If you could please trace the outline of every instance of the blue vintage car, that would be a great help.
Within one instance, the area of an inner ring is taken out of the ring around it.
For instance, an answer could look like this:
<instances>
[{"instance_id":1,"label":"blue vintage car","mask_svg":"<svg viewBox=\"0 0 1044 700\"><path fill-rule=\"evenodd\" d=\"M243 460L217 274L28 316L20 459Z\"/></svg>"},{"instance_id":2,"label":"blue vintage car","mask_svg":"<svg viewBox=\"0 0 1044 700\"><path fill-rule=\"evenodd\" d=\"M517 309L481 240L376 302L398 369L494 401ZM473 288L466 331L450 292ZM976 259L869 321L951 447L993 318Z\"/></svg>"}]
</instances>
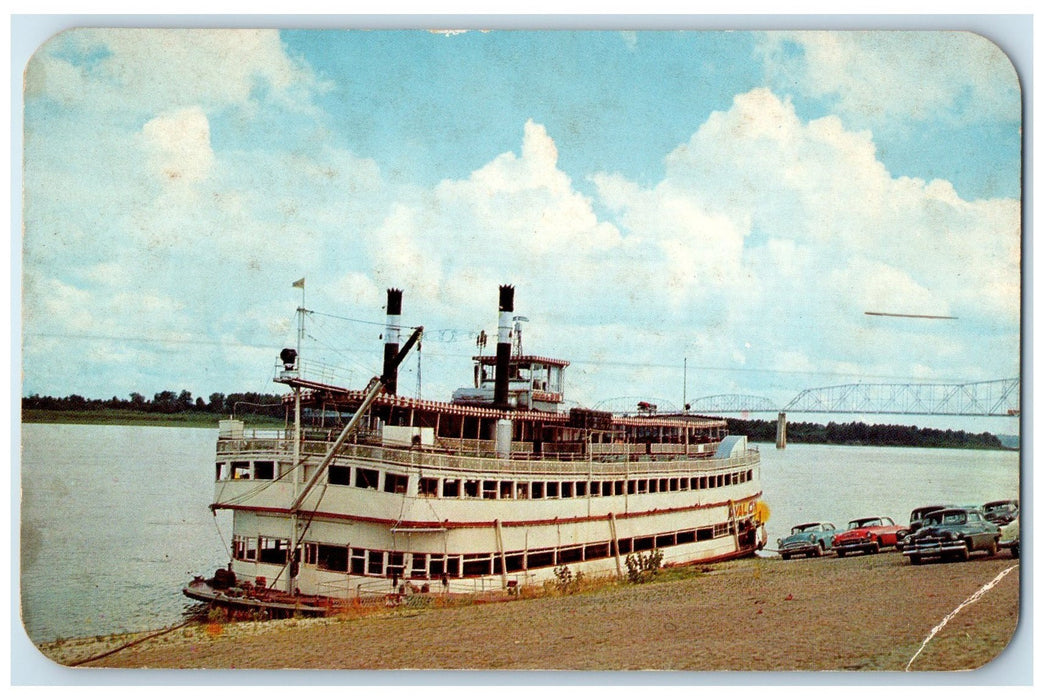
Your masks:
<instances>
[{"instance_id":1,"label":"blue vintage car","mask_svg":"<svg viewBox=\"0 0 1044 700\"><path fill-rule=\"evenodd\" d=\"M810 522L794 526L788 536L777 541L779 553L783 559L788 559L792 556L798 555L813 556L821 556L830 548L836 529L832 523L824 522Z\"/></svg>"},{"instance_id":2,"label":"blue vintage car","mask_svg":"<svg viewBox=\"0 0 1044 700\"><path fill-rule=\"evenodd\" d=\"M947 508L930 513L926 516L920 529L906 538L902 552L909 557L911 564L919 564L927 557L952 558L959 560L967 560L972 552L978 550L985 551L989 557L997 553L1001 532L997 525L987 520L977 508Z\"/></svg>"}]
</instances>

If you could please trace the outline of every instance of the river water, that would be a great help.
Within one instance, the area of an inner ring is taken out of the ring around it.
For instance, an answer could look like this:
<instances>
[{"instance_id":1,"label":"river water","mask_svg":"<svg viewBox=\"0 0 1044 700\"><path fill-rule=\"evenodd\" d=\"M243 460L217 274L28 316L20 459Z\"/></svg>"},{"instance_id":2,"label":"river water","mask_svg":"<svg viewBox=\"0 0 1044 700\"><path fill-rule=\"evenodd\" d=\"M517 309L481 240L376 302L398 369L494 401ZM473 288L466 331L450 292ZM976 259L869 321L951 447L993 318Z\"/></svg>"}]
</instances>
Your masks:
<instances>
[{"instance_id":1,"label":"river water","mask_svg":"<svg viewBox=\"0 0 1044 700\"><path fill-rule=\"evenodd\" d=\"M196 574L209 575L229 561L225 543L231 530L229 514L223 512L215 519L207 507L213 496L213 462L217 429L31 424L22 426L21 503L21 614L28 636L34 642L161 628L179 622L189 601L180 594L181 587ZM978 504L1019 495L1019 455L1015 452L833 446L791 444L783 451L765 443L761 449L763 490L772 514L767 527L770 547L796 523L824 519L841 527L855 517L886 515L903 524L914 507L936 503Z\"/></svg>"}]
</instances>

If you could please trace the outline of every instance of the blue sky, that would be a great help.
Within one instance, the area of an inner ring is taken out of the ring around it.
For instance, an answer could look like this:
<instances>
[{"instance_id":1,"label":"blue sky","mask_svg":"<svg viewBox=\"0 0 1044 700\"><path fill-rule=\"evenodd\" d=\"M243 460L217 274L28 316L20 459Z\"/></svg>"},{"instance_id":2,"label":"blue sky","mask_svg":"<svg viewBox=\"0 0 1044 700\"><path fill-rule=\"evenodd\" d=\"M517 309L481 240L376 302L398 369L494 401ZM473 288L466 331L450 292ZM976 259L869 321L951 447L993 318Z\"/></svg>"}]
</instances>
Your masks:
<instances>
[{"instance_id":1,"label":"blue sky","mask_svg":"<svg viewBox=\"0 0 1044 700\"><path fill-rule=\"evenodd\" d=\"M27 66L24 92L23 393L103 397L186 389L194 393L279 390L270 380L279 348L293 343L294 280L306 277L306 306L330 315L309 318L305 354L348 383L361 384L380 367L384 289L404 288L404 322L429 328L420 360L408 359L400 389L437 399L467 382L475 332L495 333L497 284L514 283L527 350L571 359L566 396L587 405L618 396L667 397L680 405L683 357L689 362L687 396L750 392L784 403L804 388L855 382L963 382L1018 377L1020 356L1021 98L1017 74L1002 51L979 35L963 32L476 31L142 30L69 30L42 45ZM865 311L956 316L951 322L866 316ZM1011 421L985 423L982 429L1014 433Z\"/></svg>"}]
</instances>

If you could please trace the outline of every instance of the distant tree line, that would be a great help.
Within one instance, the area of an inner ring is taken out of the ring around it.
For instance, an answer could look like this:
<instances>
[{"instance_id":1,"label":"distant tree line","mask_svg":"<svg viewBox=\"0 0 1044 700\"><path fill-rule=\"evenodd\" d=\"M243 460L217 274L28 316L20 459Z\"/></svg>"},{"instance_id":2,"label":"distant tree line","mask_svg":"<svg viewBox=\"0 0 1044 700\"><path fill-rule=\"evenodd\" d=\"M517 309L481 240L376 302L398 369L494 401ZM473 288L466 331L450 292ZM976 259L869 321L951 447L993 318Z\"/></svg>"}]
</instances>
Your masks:
<instances>
[{"instance_id":1,"label":"distant tree line","mask_svg":"<svg viewBox=\"0 0 1044 700\"><path fill-rule=\"evenodd\" d=\"M193 398L191 392L184 390L178 392L167 390L156 393L151 400L134 391L126 400L115 396L110 399L91 399L75 394L64 397L40 396L36 394L22 398L22 410L85 411L125 410L146 413L171 414L191 412L221 415L243 414L264 415L278 418L285 416L281 396L277 394L265 394L250 392L226 394L213 392L206 401L201 397Z\"/></svg>"},{"instance_id":2,"label":"distant tree line","mask_svg":"<svg viewBox=\"0 0 1044 700\"><path fill-rule=\"evenodd\" d=\"M870 425L860 422L822 424L799 422L788 422L786 428L787 443L796 443L888 446L911 446L979 449L1004 449L1003 443L996 435L986 432L976 434L958 430L946 430L899 425ZM757 442L776 442L776 421L756 420L743 420L727 418L730 433L747 435L750 440Z\"/></svg>"}]
</instances>

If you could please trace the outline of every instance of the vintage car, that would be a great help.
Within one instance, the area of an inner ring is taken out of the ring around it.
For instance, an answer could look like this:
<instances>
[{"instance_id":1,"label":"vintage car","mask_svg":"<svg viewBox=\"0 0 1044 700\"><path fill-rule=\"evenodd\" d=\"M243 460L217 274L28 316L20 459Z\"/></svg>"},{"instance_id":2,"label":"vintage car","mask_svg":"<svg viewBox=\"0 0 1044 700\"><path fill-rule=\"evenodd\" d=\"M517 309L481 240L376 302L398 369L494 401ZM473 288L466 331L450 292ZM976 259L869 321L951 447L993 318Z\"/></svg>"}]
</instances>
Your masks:
<instances>
[{"instance_id":1,"label":"vintage car","mask_svg":"<svg viewBox=\"0 0 1044 700\"><path fill-rule=\"evenodd\" d=\"M1019 500L1001 500L989 502L983 505L981 509L983 516L988 520L1000 526L1007 524L1019 516Z\"/></svg>"},{"instance_id":2,"label":"vintage car","mask_svg":"<svg viewBox=\"0 0 1044 700\"><path fill-rule=\"evenodd\" d=\"M824 522L810 522L794 526L788 536L777 540L778 550L784 560L796 555L814 556L818 557L823 555L831 547L836 528L832 523Z\"/></svg>"},{"instance_id":3,"label":"vintage car","mask_svg":"<svg viewBox=\"0 0 1044 700\"><path fill-rule=\"evenodd\" d=\"M859 551L869 554L878 553L882 547L896 546L899 534L906 531L905 526L896 525L890 517L877 516L857 519L849 522L846 531L836 535L833 540L832 546L838 557L842 557L851 552Z\"/></svg>"},{"instance_id":4,"label":"vintage car","mask_svg":"<svg viewBox=\"0 0 1044 700\"><path fill-rule=\"evenodd\" d=\"M919 530L908 537L902 553L909 557L911 564L919 564L926 558L933 557L967 560L972 551L985 551L988 556L995 556L1001 535L999 526L987 520L977 508L947 508L927 515L923 525Z\"/></svg>"},{"instance_id":5,"label":"vintage car","mask_svg":"<svg viewBox=\"0 0 1044 700\"><path fill-rule=\"evenodd\" d=\"M911 513L908 526L905 530L898 533L897 540L896 549L901 551L904 545L905 539L911 534L915 532L921 527L924 517L929 513L949 507L954 506L940 505L932 505L915 508Z\"/></svg>"},{"instance_id":6,"label":"vintage car","mask_svg":"<svg viewBox=\"0 0 1044 700\"><path fill-rule=\"evenodd\" d=\"M1013 558L1020 558L1020 517L1016 513L1014 519L1000 526L1000 538L998 542L998 547L1009 549Z\"/></svg>"}]
</instances>

